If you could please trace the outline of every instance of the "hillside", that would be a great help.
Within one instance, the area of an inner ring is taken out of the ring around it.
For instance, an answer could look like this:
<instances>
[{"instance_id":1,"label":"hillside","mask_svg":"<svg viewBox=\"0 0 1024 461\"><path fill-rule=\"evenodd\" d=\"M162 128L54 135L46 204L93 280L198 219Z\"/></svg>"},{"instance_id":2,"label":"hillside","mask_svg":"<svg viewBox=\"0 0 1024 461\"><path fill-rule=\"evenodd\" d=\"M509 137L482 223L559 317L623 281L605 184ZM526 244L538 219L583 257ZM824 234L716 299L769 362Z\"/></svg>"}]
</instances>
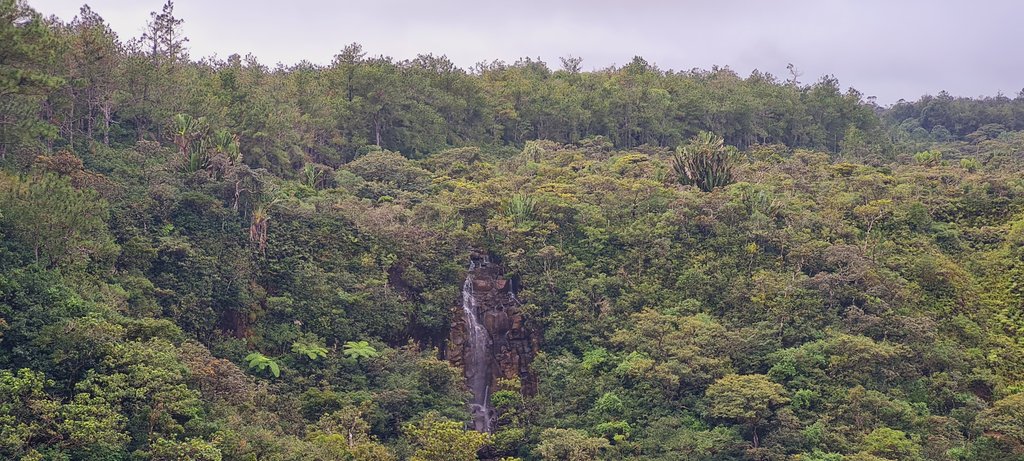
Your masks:
<instances>
[{"instance_id":1,"label":"hillside","mask_svg":"<svg viewBox=\"0 0 1024 461\"><path fill-rule=\"evenodd\" d=\"M331 65L265 66L254 58L190 59L170 1L138 39L119 39L88 6L70 23L45 18L21 1L0 2L0 460L792 460L1024 460L1024 97L956 98L944 93L880 108L830 75L810 84L756 72L744 78L726 68L669 72L637 56L629 65L585 73L571 57L556 71L536 59L459 68L440 55L400 62L347 45Z\"/></svg>"}]
</instances>

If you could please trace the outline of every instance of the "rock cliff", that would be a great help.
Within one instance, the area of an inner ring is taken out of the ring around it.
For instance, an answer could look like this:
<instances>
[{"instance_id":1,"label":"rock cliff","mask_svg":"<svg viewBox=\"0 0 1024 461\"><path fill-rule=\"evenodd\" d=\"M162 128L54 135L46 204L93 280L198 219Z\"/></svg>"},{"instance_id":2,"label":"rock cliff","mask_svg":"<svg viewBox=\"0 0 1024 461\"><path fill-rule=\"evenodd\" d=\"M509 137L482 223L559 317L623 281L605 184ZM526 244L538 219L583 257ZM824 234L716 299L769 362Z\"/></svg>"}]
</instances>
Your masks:
<instances>
[{"instance_id":1,"label":"rock cliff","mask_svg":"<svg viewBox=\"0 0 1024 461\"><path fill-rule=\"evenodd\" d=\"M482 387L492 391L496 388L498 380L504 378L518 378L522 384L522 390L525 395L532 395L536 390L536 381L530 369L530 365L538 349L537 338L525 323L510 280L504 277L504 271L500 264L493 263L486 255L474 254L463 290L463 305L453 306L453 318L447 348L447 358L455 365L462 368L470 388L474 393L474 402L486 406L488 402L485 396L479 396L475 387ZM477 321L486 333L486 342L482 345L471 340L472 328L467 322ZM483 363L475 363L474 357L480 357L476 347L486 347ZM481 381L487 386L473 385Z\"/></svg>"}]
</instances>

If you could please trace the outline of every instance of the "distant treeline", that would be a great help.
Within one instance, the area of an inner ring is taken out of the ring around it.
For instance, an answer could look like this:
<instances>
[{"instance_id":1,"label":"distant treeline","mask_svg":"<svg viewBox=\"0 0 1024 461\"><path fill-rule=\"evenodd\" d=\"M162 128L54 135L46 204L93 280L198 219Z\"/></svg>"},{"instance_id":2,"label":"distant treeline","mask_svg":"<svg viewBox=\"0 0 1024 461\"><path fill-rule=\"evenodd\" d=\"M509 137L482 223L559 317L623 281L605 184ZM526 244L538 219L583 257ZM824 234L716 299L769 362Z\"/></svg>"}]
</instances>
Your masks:
<instances>
[{"instance_id":1,"label":"distant treeline","mask_svg":"<svg viewBox=\"0 0 1024 461\"><path fill-rule=\"evenodd\" d=\"M916 138L927 137L936 142L959 140L971 141L990 131L1024 131L1024 89L1013 99L1001 95L993 97L976 98L954 97L945 92L940 92L938 96L927 95L914 102L901 101L886 110L882 115L885 123L900 133L904 133Z\"/></svg>"},{"instance_id":2,"label":"distant treeline","mask_svg":"<svg viewBox=\"0 0 1024 461\"><path fill-rule=\"evenodd\" d=\"M26 162L43 142L51 149L94 142L126 146L144 138L168 143L171 117L179 112L206 117L211 123L238 134L249 163L283 172L310 161L336 166L352 159L374 144L415 158L453 146L522 146L525 141L539 139L571 143L599 135L622 149L646 144L673 147L701 131L713 131L738 148L764 144L891 157L894 142L912 136L942 137L943 141L967 136L986 124L1000 124L1008 130L1024 126L1023 98L955 99L943 94L883 110L852 88L844 92L838 80L828 75L811 84L800 83L795 69L787 80L756 71L744 79L728 68L667 72L637 56L628 65L584 73L581 58L563 58L557 71L541 61L525 58L511 64L497 61L462 70L445 57L426 54L401 62L388 57L369 57L358 43L344 47L327 67L308 63L270 68L251 56L191 61L171 2L153 16L142 36L122 42L99 15L86 7L69 23L42 18L27 6L11 3L4 14L18 20L3 21L6 36L0 102L6 113L0 133L1 152L22 152ZM892 136L881 135L893 127L900 129Z\"/></svg>"}]
</instances>

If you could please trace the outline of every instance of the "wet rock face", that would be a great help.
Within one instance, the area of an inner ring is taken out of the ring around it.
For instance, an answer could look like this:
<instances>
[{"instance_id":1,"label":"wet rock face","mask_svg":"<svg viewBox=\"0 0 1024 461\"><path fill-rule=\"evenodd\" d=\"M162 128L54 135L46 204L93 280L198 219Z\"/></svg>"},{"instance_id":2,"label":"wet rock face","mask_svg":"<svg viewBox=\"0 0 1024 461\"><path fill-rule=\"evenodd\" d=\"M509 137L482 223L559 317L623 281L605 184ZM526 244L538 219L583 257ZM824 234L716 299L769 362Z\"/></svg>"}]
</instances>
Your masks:
<instances>
[{"instance_id":1,"label":"wet rock face","mask_svg":"<svg viewBox=\"0 0 1024 461\"><path fill-rule=\"evenodd\" d=\"M530 370L530 365L538 349L537 338L527 327L519 307L519 303L511 289L513 284L504 277L503 269L499 264L491 263L485 255L473 255L473 262L468 275L474 301L475 317L483 326L489 339L488 388L493 391L499 379L518 378L522 384L524 395L531 395L536 392L536 381ZM474 371L466 366L471 353L468 337L467 316L462 305L453 306L453 320L450 331L446 355L453 364L463 369L468 382L472 382Z\"/></svg>"}]
</instances>

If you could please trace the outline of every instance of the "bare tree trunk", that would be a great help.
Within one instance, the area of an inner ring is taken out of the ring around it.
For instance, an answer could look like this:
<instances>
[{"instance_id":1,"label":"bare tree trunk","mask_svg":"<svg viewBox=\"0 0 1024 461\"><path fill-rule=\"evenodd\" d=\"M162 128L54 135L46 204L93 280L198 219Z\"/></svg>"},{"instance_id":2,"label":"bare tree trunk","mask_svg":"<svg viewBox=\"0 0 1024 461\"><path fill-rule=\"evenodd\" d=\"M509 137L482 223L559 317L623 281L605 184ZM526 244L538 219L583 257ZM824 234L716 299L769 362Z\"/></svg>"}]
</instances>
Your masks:
<instances>
[{"instance_id":1,"label":"bare tree trunk","mask_svg":"<svg viewBox=\"0 0 1024 461\"><path fill-rule=\"evenodd\" d=\"M377 146L381 146L381 126L379 118L379 115L375 115L374 119L375 137Z\"/></svg>"},{"instance_id":2,"label":"bare tree trunk","mask_svg":"<svg viewBox=\"0 0 1024 461\"><path fill-rule=\"evenodd\" d=\"M96 106L91 99L89 106L86 123L86 127L87 139L91 141L93 139L93 135L95 123Z\"/></svg>"},{"instance_id":3,"label":"bare tree trunk","mask_svg":"<svg viewBox=\"0 0 1024 461\"><path fill-rule=\"evenodd\" d=\"M67 124L68 128L68 141L70 146L73 151L74 147L74 142L75 120L75 113L74 94L73 92L71 98L72 102L70 110L69 119Z\"/></svg>"},{"instance_id":4,"label":"bare tree trunk","mask_svg":"<svg viewBox=\"0 0 1024 461\"><path fill-rule=\"evenodd\" d=\"M109 102L103 105L102 109L104 117L104 137L103 141L105 145L109 146L109 138L111 115L111 108Z\"/></svg>"},{"instance_id":5,"label":"bare tree trunk","mask_svg":"<svg viewBox=\"0 0 1024 461\"><path fill-rule=\"evenodd\" d=\"M145 138L145 131L143 117L138 115L136 118L136 129L138 137L137 141L143 141Z\"/></svg>"}]
</instances>

